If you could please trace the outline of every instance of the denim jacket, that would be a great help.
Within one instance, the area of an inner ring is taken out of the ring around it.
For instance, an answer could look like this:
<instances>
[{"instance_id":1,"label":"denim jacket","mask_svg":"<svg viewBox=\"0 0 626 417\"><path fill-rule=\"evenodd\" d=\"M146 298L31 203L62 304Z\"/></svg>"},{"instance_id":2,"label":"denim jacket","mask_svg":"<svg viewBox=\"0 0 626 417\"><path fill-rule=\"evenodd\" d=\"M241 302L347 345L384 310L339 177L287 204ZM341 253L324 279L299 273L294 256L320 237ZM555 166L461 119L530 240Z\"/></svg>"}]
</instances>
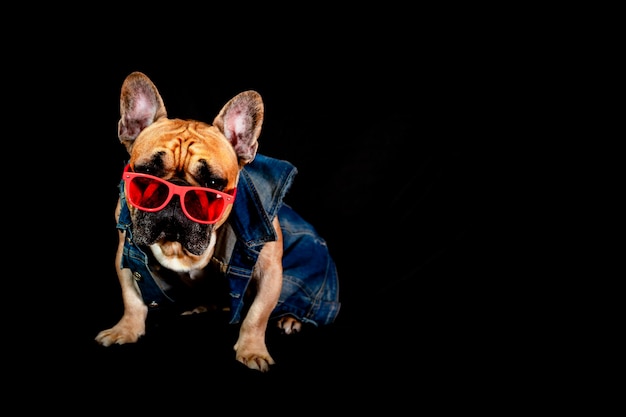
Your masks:
<instances>
[{"instance_id":1,"label":"denim jacket","mask_svg":"<svg viewBox=\"0 0 626 417\"><path fill-rule=\"evenodd\" d=\"M297 169L288 162L257 154L254 160L241 171L234 205L227 222L221 226L222 232L209 267L226 278L229 287L230 323L238 323L241 319L246 290L251 281L253 267L264 244L277 239L272 224L275 215L279 216L284 243L283 272L283 283L279 301L271 316L275 318L291 314L302 322L317 326L333 323L340 309L338 278L335 264L329 253L326 243L318 234L316 230L282 200L291 185ZM137 246L133 241L130 215L124 194L124 184L121 180L119 187L122 208L116 228L127 231L120 268L131 268L144 300L150 311L175 303L189 295L180 287L173 286L165 288L157 283L152 274L149 248Z\"/></svg>"}]
</instances>

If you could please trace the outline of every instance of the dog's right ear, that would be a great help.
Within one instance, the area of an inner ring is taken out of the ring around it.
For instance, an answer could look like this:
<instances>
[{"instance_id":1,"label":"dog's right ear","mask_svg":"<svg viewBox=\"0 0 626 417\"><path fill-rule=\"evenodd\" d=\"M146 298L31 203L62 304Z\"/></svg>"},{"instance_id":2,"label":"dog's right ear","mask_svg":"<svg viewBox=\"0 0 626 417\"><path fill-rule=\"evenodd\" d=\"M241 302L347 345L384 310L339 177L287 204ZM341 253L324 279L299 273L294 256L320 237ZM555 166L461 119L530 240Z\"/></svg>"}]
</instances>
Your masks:
<instances>
[{"instance_id":1,"label":"dog's right ear","mask_svg":"<svg viewBox=\"0 0 626 417\"><path fill-rule=\"evenodd\" d=\"M167 117L167 113L162 98L153 82L144 74L140 72L133 72L128 75L124 81L121 89L120 104L120 113L121 117L118 123L118 135L119 139L125 146L129 154L135 140L142 130L160 118Z\"/></svg>"}]
</instances>

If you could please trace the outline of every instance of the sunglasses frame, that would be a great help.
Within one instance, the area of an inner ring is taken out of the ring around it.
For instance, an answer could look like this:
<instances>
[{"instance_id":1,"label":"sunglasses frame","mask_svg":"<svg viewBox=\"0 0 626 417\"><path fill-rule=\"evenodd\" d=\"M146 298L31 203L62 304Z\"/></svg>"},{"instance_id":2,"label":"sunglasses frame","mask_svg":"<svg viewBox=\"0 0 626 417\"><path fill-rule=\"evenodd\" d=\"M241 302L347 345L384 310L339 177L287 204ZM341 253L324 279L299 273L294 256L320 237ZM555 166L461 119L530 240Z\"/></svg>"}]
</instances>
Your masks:
<instances>
[{"instance_id":1,"label":"sunglasses frame","mask_svg":"<svg viewBox=\"0 0 626 417\"><path fill-rule=\"evenodd\" d=\"M229 204L234 204L237 188L234 188L232 194L230 194L206 187L192 186L183 186L177 185L158 177L148 174L134 172L130 171L130 164L127 164L124 169L122 180L124 180L127 201L139 210L150 212L157 212L166 207L174 195L178 195L183 212L192 221L203 224L214 224L220 220ZM187 210L184 200L185 193L195 190L206 191L217 194L217 198L224 198L224 203L221 212L215 220L205 221L194 218ZM147 208L140 206L133 202L128 191L130 186L130 182L135 178L147 178L152 180L167 187L169 192L167 197L163 203L157 208Z\"/></svg>"}]
</instances>

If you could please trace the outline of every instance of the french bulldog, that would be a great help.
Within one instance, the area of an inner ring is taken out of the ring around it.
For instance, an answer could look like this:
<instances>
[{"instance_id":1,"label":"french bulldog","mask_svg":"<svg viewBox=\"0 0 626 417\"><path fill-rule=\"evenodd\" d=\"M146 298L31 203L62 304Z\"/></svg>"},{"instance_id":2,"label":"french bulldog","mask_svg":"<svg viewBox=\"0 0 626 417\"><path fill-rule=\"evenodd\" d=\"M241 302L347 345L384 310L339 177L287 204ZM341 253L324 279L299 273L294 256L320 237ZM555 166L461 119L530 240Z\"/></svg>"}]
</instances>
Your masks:
<instances>
[{"instance_id":1,"label":"french bulldog","mask_svg":"<svg viewBox=\"0 0 626 417\"><path fill-rule=\"evenodd\" d=\"M337 273L324 239L282 200L297 170L289 163L257 154L258 142L264 117L264 104L259 93L252 90L241 92L227 102L211 123L169 117L161 95L152 81L143 72L133 72L126 77L121 88L118 136L129 155L120 184L120 195L115 211L119 240L115 261L123 302L123 315L115 325L98 333L95 339L102 346L137 342L146 333L146 320L151 311L180 304L182 315L214 308L216 304L199 304L193 308L191 302L204 301L201 296L222 287L214 282L225 283L232 323L239 323L239 335L234 345L235 359L251 369L266 372L276 363L268 351L265 338L268 322L275 317L277 326L286 334L298 333L306 322L315 325L332 323L339 312ZM284 255L288 250L297 255L289 262ZM313 283L310 290L301 281Z\"/></svg>"}]
</instances>

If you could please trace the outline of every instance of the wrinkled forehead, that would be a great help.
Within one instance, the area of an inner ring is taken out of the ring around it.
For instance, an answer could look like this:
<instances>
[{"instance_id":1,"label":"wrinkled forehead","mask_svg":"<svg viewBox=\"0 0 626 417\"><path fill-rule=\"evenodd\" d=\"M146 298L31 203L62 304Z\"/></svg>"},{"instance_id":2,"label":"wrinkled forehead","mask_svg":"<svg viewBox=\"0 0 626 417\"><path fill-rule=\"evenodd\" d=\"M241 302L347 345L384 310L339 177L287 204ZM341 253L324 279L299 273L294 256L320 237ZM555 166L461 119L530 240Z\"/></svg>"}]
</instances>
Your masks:
<instances>
[{"instance_id":1,"label":"wrinkled forehead","mask_svg":"<svg viewBox=\"0 0 626 417\"><path fill-rule=\"evenodd\" d=\"M224 180L231 185L237 181L239 168L237 156L231 144L216 127L200 122L174 119L158 121L143 130L134 143L130 157L130 164L134 169L149 170L151 174L166 178L170 176L179 176L183 173L194 178L202 178L210 175Z\"/></svg>"}]
</instances>

